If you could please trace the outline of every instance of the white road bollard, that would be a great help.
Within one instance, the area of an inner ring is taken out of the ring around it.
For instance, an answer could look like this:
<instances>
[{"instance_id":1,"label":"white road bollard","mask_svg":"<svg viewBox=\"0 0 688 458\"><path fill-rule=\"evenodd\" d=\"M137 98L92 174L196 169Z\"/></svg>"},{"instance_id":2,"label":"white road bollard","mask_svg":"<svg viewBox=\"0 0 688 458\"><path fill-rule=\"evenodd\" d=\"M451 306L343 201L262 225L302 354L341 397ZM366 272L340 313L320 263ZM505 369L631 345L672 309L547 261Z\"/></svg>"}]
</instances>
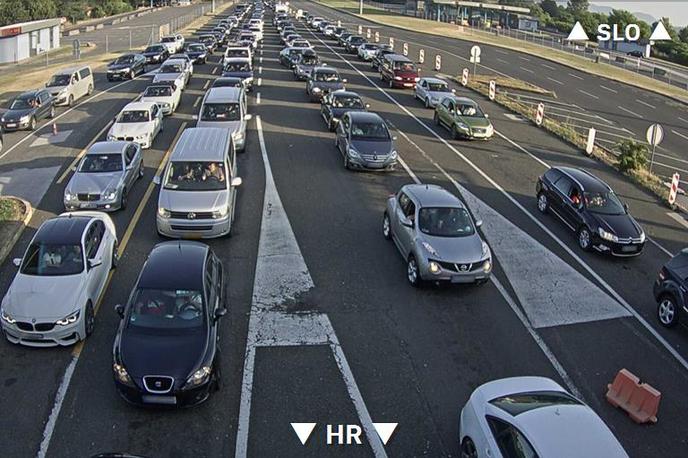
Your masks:
<instances>
[{"instance_id":1,"label":"white road bollard","mask_svg":"<svg viewBox=\"0 0 688 458\"><path fill-rule=\"evenodd\" d=\"M424 55L425 57L424 49L420 49L419 52L419 63L422 64L424 63Z\"/></svg>"},{"instance_id":2,"label":"white road bollard","mask_svg":"<svg viewBox=\"0 0 688 458\"><path fill-rule=\"evenodd\" d=\"M367 39L370 39L371 37L371 29L369 28L368 27L366 35Z\"/></svg>"},{"instance_id":3,"label":"white road bollard","mask_svg":"<svg viewBox=\"0 0 688 458\"><path fill-rule=\"evenodd\" d=\"M380 35L378 31L376 31L374 37L376 43L379 43L380 39Z\"/></svg>"},{"instance_id":4,"label":"white road bollard","mask_svg":"<svg viewBox=\"0 0 688 458\"><path fill-rule=\"evenodd\" d=\"M594 145L596 134L596 129L592 127L589 130L586 144L586 148L585 150L588 155L592 154L594 150Z\"/></svg>"},{"instance_id":5,"label":"white road bollard","mask_svg":"<svg viewBox=\"0 0 688 458\"><path fill-rule=\"evenodd\" d=\"M393 37L389 37L389 45L392 50L394 49L394 39Z\"/></svg>"},{"instance_id":6,"label":"white road bollard","mask_svg":"<svg viewBox=\"0 0 688 458\"><path fill-rule=\"evenodd\" d=\"M539 103L537 109L536 115L536 119L535 121L538 126L542 125L544 118L544 114L545 106L543 103Z\"/></svg>"},{"instance_id":7,"label":"white road bollard","mask_svg":"<svg viewBox=\"0 0 688 458\"><path fill-rule=\"evenodd\" d=\"M670 205L674 205L677 195L680 177L679 173L674 173L672 177L672 180L669 194L669 198L668 200Z\"/></svg>"},{"instance_id":8,"label":"white road bollard","mask_svg":"<svg viewBox=\"0 0 688 458\"><path fill-rule=\"evenodd\" d=\"M492 79L489 83L489 89L488 96L490 100L494 101L496 94L496 82L493 80Z\"/></svg>"},{"instance_id":9,"label":"white road bollard","mask_svg":"<svg viewBox=\"0 0 688 458\"><path fill-rule=\"evenodd\" d=\"M408 56L408 43L403 43L403 54L404 56Z\"/></svg>"},{"instance_id":10,"label":"white road bollard","mask_svg":"<svg viewBox=\"0 0 688 458\"><path fill-rule=\"evenodd\" d=\"M361 34L363 29L361 25L358 25L358 34Z\"/></svg>"},{"instance_id":11,"label":"white road bollard","mask_svg":"<svg viewBox=\"0 0 688 458\"><path fill-rule=\"evenodd\" d=\"M463 86L466 86L468 82L469 72L468 68L464 68L462 72L462 76L461 83Z\"/></svg>"},{"instance_id":12,"label":"white road bollard","mask_svg":"<svg viewBox=\"0 0 688 458\"><path fill-rule=\"evenodd\" d=\"M441 69L441 55L436 55L435 60L435 71L440 71Z\"/></svg>"},{"instance_id":13,"label":"white road bollard","mask_svg":"<svg viewBox=\"0 0 688 458\"><path fill-rule=\"evenodd\" d=\"M341 27L341 20L338 20L337 23L337 27Z\"/></svg>"}]
</instances>

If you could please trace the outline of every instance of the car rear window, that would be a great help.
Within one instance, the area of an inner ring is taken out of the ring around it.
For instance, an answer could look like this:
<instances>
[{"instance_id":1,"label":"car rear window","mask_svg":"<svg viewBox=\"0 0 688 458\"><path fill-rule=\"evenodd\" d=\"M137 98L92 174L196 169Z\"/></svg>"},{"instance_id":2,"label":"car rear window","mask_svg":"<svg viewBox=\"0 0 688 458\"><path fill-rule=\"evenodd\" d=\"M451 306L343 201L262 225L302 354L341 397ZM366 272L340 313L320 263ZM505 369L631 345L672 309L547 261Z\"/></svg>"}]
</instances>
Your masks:
<instances>
[{"instance_id":1,"label":"car rear window","mask_svg":"<svg viewBox=\"0 0 688 458\"><path fill-rule=\"evenodd\" d=\"M492 399L489 403L514 416L539 408L560 405L582 405L581 402L566 393L554 391L543 391L539 392L531 392L512 394Z\"/></svg>"}]
</instances>

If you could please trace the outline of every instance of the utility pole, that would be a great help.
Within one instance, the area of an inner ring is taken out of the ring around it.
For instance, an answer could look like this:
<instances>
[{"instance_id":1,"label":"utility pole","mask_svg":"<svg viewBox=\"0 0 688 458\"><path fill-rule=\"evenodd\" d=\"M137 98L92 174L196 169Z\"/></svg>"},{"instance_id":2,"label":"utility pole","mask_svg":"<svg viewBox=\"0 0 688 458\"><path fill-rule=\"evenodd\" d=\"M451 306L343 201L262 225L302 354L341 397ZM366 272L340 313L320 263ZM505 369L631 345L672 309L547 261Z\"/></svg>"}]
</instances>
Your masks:
<instances>
[{"instance_id":1,"label":"utility pole","mask_svg":"<svg viewBox=\"0 0 688 458\"><path fill-rule=\"evenodd\" d=\"M359 14L362 15L363 13L363 0L359 0Z\"/></svg>"}]
</instances>

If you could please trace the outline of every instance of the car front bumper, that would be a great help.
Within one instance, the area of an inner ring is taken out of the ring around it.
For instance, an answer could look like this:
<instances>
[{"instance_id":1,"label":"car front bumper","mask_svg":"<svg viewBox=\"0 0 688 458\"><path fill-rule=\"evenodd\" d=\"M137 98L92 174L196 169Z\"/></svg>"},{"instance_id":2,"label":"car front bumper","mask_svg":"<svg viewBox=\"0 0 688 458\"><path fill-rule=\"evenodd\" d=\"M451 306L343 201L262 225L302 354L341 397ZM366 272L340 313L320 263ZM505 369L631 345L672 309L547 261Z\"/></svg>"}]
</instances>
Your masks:
<instances>
[{"instance_id":1,"label":"car front bumper","mask_svg":"<svg viewBox=\"0 0 688 458\"><path fill-rule=\"evenodd\" d=\"M124 72L122 71L108 71L107 74L107 79L110 80L117 80L117 79L121 80L129 78L131 71Z\"/></svg>"},{"instance_id":2,"label":"car front bumper","mask_svg":"<svg viewBox=\"0 0 688 458\"><path fill-rule=\"evenodd\" d=\"M164 395L156 394L151 394L137 386L133 387L115 380L115 385L118 392L123 399L132 404L140 406L177 407L191 407L202 403L208 399L210 395L211 380L200 386L187 390L176 390Z\"/></svg>"},{"instance_id":3,"label":"car front bumper","mask_svg":"<svg viewBox=\"0 0 688 458\"><path fill-rule=\"evenodd\" d=\"M121 202L118 196L115 200L111 201L99 200L95 201L91 201L67 200L63 199L64 206L67 211L90 210L98 210L108 212L119 210L121 206Z\"/></svg>"},{"instance_id":4,"label":"car front bumper","mask_svg":"<svg viewBox=\"0 0 688 458\"><path fill-rule=\"evenodd\" d=\"M610 254L617 257L632 257L640 255L642 253L645 243L617 243L601 239L599 236L593 236L592 243L592 248L601 253Z\"/></svg>"},{"instance_id":5,"label":"car front bumper","mask_svg":"<svg viewBox=\"0 0 688 458\"><path fill-rule=\"evenodd\" d=\"M454 263L435 261L431 259L421 259L418 261L420 275L423 280L433 282L448 282L458 284L463 284L481 282L487 281L490 277L492 272L492 259L486 259L473 263ZM437 262L440 266L440 271L434 274L430 269L430 262ZM490 264L490 268L487 272L483 269L483 265L487 260Z\"/></svg>"},{"instance_id":6,"label":"car front bumper","mask_svg":"<svg viewBox=\"0 0 688 458\"><path fill-rule=\"evenodd\" d=\"M83 324L81 318L78 321L67 326L62 326L55 324L50 330L44 331L24 331L19 329L16 324L10 324L2 321L2 329L6 337L11 343L34 347L42 347L71 346L81 340L83 332Z\"/></svg>"},{"instance_id":7,"label":"car front bumper","mask_svg":"<svg viewBox=\"0 0 688 458\"><path fill-rule=\"evenodd\" d=\"M31 121L30 118L24 122L17 120L1 122L0 126L4 132L8 132L21 130L26 129L29 127Z\"/></svg>"},{"instance_id":8,"label":"car front bumper","mask_svg":"<svg viewBox=\"0 0 688 458\"><path fill-rule=\"evenodd\" d=\"M230 232L231 225L229 215L222 218L216 219L191 220L183 219L164 218L157 214L156 218L157 230L161 235L172 238L197 239L217 238L226 235Z\"/></svg>"},{"instance_id":9,"label":"car front bumper","mask_svg":"<svg viewBox=\"0 0 688 458\"><path fill-rule=\"evenodd\" d=\"M397 159L371 160L367 160L360 157L356 157L348 156L350 168L355 169L373 171L389 171L394 170L397 163Z\"/></svg>"},{"instance_id":10,"label":"car front bumper","mask_svg":"<svg viewBox=\"0 0 688 458\"><path fill-rule=\"evenodd\" d=\"M415 88L416 82L413 80L400 80L392 79L392 87L397 88L404 88L406 89L411 88Z\"/></svg>"}]
</instances>

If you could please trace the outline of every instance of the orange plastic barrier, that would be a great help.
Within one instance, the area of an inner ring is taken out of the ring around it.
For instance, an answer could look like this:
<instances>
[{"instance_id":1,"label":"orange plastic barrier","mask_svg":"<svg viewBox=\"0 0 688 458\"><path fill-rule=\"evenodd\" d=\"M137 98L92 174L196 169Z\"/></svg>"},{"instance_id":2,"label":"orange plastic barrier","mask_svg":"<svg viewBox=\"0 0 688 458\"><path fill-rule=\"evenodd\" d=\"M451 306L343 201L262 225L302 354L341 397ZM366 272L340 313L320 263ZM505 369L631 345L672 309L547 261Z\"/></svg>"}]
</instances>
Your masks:
<instances>
[{"instance_id":1,"label":"orange plastic barrier","mask_svg":"<svg viewBox=\"0 0 688 458\"><path fill-rule=\"evenodd\" d=\"M607 401L615 407L619 407L626 411L633 420L638 423L656 423L661 393L648 384L642 383L641 385L639 378L626 369L621 369L615 377L612 383L607 385L608 390L606 394Z\"/></svg>"}]
</instances>

